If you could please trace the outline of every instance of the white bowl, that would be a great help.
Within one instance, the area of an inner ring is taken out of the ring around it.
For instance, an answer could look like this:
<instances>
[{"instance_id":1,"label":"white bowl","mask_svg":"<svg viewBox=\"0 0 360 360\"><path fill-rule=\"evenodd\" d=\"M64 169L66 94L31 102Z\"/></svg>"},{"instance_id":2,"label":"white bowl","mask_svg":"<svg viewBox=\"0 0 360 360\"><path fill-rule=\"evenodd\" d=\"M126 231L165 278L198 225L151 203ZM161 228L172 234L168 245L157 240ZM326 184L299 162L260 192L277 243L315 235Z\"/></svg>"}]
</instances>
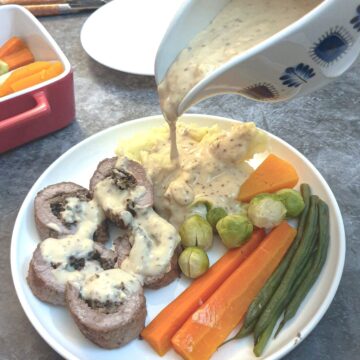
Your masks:
<instances>
[{"instance_id":1,"label":"white bowl","mask_svg":"<svg viewBox=\"0 0 360 360\"><path fill-rule=\"evenodd\" d=\"M153 116L120 124L100 132L81 142L66 152L43 173L30 190L23 203L17 217L13 233L11 247L11 266L13 279L16 291L24 311L35 328L48 344L66 359L73 360L78 359L91 360L136 359L159 360L160 358L145 341L134 340L123 348L109 351L99 348L85 338L77 328L66 309L46 304L37 299L31 292L26 282L26 276L29 262L39 239L34 223L33 202L36 193L47 185L63 181L72 181L87 187L92 174L101 160L114 155L114 151L119 141L126 139L140 132L145 132L152 128L164 125L163 116ZM313 165L299 152L279 138L269 134L272 152L291 162L299 173L300 181L309 183L315 193L329 204L331 226L330 230L331 238L327 260L318 280L301 307L301 313L288 323L277 339L271 342L264 355L264 359L278 359L293 349L307 336L320 320L328 308L336 292L343 269L345 253L345 238L343 222L336 200L327 183ZM148 312L147 323L157 315L159 311L185 289L190 284L182 277L161 290L145 290ZM211 359L215 360L256 359L252 352L252 338L248 337L238 342L233 342L221 348ZM204 115L185 115L182 120L205 126L216 124L224 128L228 128L237 121L224 118ZM226 250L219 242L215 242L214 247L209 253L211 264ZM170 351L161 359L181 359L174 351Z\"/></svg>"}]
</instances>

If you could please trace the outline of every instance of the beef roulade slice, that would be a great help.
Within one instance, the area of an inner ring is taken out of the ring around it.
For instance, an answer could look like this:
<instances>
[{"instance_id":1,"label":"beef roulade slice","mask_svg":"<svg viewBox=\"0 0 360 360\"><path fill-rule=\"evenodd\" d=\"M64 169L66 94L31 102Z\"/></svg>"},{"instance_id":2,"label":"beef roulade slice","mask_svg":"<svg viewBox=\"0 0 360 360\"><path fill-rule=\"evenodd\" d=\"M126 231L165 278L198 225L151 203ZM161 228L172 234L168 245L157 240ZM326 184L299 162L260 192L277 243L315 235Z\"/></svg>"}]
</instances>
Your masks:
<instances>
[{"instance_id":1,"label":"beef roulade slice","mask_svg":"<svg viewBox=\"0 0 360 360\"><path fill-rule=\"evenodd\" d=\"M90 190L106 214L106 217L122 228L126 228L130 225L138 210L153 206L153 189L151 181L148 178L144 169L141 164L127 158L119 158L113 157L100 162L90 181Z\"/></svg>"},{"instance_id":2,"label":"beef roulade slice","mask_svg":"<svg viewBox=\"0 0 360 360\"><path fill-rule=\"evenodd\" d=\"M66 238L58 239L49 238L39 244L34 252L31 260L29 266L27 281L34 295L42 301L56 305L65 305L65 287L67 282L76 282L81 281L88 276L106 269L113 268L115 264L117 256L115 252L104 247L103 245L96 243L89 239L81 239L71 236Z\"/></svg>"},{"instance_id":3,"label":"beef roulade slice","mask_svg":"<svg viewBox=\"0 0 360 360\"><path fill-rule=\"evenodd\" d=\"M69 283L66 288L66 303L76 324L85 337L101 347L110 349L122 346L134 339L138 337L141 331L144 327L146 315L146 302L141 284L136 277L119 269L112 269L92 276L79 286Z\"/></svg>"},{"instance_id":4,"label":"beef roulade slice","mask_svg":"<svg viewBox=\"0 0 360 360\"><path fill-rule=\"evenodd\" d=\"M102 210L95 201L91 199L91 195L89 191L81 186L71 182L64 182L48 186L38 193L35 199L34 204L35 223L41 239L62 237L80 232L82 236L96 240L94 241L105 242L108 238L108 232L106 220Z\"/></svg>"}]
</instances>

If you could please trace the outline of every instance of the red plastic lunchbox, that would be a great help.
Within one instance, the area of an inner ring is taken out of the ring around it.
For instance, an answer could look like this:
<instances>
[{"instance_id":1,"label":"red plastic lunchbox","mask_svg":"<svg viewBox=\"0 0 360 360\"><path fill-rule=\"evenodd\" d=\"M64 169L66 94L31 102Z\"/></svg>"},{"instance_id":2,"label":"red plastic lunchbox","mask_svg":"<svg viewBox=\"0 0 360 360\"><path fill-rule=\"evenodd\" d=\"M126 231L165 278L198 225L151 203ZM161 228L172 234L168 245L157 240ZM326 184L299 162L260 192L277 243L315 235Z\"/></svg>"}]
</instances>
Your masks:
<instances>
[{"instance_id":1,"label":"red plastic lunchbox","mask_svg":"<svg viewBox=\"0 0 360 360\"><path fill-rule=\"evenodd\" d=\"M2 5L0 9L0 45L13 36L17 36L23 39L31 50L36 60L44 60L48 61L57 60L61 61L64 67L64 72L56 77L40 84L0 98L0 153L50 133L66 126L75 119L75 109L73 75L69 61L51 36L35 17L23 7L15 5Z\"/></svg>"}]
</instances>

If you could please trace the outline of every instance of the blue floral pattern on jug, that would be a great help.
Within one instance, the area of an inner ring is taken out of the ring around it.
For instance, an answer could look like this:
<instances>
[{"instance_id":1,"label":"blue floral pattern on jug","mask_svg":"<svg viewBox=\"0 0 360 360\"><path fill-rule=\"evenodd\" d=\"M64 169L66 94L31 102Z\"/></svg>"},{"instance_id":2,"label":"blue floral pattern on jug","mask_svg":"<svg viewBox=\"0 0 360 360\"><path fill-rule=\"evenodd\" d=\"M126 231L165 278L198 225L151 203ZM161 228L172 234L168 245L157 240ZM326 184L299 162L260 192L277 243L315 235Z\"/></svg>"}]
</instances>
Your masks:
<instances>
[{"instance_id":1,"label":"blue floral pattern on jug","mask_svg":"<svg viewBox=\"0 0 360 360\"><path fill-rule=\"evenodd\" d=\"M303 63L300 63L294 67L288 67L280 78L283 84L289 87L294 87L296 88L305 83L307 83L308 80L316 75L314 69L310 67L310 66Z\"/></svg>"},{"instance_id":2,"label":"blue floral pattern on jug","mask_svg":"<svg viewBox=\"0 0 360 360\"><path fill-rule=\"evenodd\" d=\"M279 96L279 94L277 90L272 84L263 82L261 83L257 83L250 86L249 86L239 92L246 96L257 100L264 101L269 101L277 99Z\"/></svg>"},{"instance_id":3,"label":"blue floral pattern on jug","mask_svg":"<svg viewBox=\"0 0 360 360\"><path fill-rule=\"evenodd\" d=\"M326 67L330 65L341 58L348 50L351 46L353 42L353 38L346 29L340 26L336 26L335 28L332 28L323 35L313 46L310 51L311 58L320 65Z\"/></svg>"},{"instance_id":4,"label":"blue floral pattern on jug","mask_svg":"<svg viewBox=\"0 0 360 360\"><path fill-rule=\"evenodd\" d=\"M360 5L359 5L356 10L357 14L354 18L352 18L350 22L353 26L353 28L359 32L360 32Z\"/></svg>"}]
</instances>

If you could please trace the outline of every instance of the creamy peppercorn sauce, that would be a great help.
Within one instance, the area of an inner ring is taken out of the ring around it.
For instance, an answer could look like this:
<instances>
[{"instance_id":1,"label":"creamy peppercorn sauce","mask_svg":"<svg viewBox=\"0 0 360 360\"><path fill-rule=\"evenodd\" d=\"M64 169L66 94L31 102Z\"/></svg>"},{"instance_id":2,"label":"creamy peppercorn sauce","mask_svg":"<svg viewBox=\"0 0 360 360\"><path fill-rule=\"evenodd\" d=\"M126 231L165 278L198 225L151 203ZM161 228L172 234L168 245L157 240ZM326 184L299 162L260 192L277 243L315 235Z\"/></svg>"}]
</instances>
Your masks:
<instances>
[{"instance_id":1,"label":"creamy peppercorn sauce","mask_svg":"<svg viewBox=\"0 0 360 360\"><path fill-rule=\"evenodd\" d=\"M160 216L150 207L143 209L137 209L136 219L133 219L131 227L130 240L132 247L129 256L121 263L121 269L130 273L136 274L141 277L159 275L168 272L171 268L170 263L176 249L180 242L180 237L173 225Z\"/></svg>"},{"instance_id":2,"label":"creamy peppercorn sauce","mask_svg":"<svg viewBox=\"0 0 360 360\"><path fill-rule=\"evenodd\" d=\"M75 235L68 235L67 237L60 239L49 238L43 241L40 246L43 258L54 267L51 271L54 276L59 283L64 284L68 282L75 282L82 281L87 277L103 270L100 264L97 260L86 260L93 251L94 249L94 244L93 240ZM79 270L70 265L69 260L72 256L75 259L84 259L84 266Z\"/></svg>"},{"instance_id":3,"label":"creamy peppercorn sauce","mask_svg":"<svg viewBox=\"0 0 360 360\"><path fill-rule=\"evenodd\" d=\"M179 114L177 109L184 97L192 88L209 74L232 58L257 45L299 19L323 1L320 0L231 0L206 28L194 37L186 48L182 50L172 65L158 87L161 108L170 126L172 143L173 145L171 155L175 159L177 155L175 131L175 122Z\"/></svg>"},{"instance_id":4,"label":"creamy peppercorn sauce","mask_svg":"<svg viewBox=\"0 0 360 360\"><path fill-rule=\"evenodd\" d=\"M103 211L95 200L83 201L76 197L67 197L65 208L60 214L62 220L70 224L77 223L77 229L75 234L67 236L61 239L48 238L41 243L41 252L45 261L56 266L52 269L52 273L59 283L64 284L69 281L73 282L77 281L81 281L88 276L103 270L100 264L97 260L87 260L87 258L93 251L94 241L92 240L93 235L97 228L105 219ZM84 259L84 266L79 270L68 264L71 257L78 259ZM57 224L50 223L46 226L60 230Z\"/></svg>"},{"instance_id":5,"label":"creamy peppercorn sauce","mask_svg":"<svg viewBox=\"0 0 360 360\"><path fill-rule=\"evenodd\" d=\"M81 289L82 298L86 300L96 300L101 303L105 303L109 301L114 303L123 301L130 294L140 291L141 285L137 278L133 275L120 269L109 269L93 275L86 278Z\"/></svg>"},{"instance_id":6,"label":"creamy peppercorn sauce","mask_svg":"<svg viewBox=\"0 0 360 360\"><path fill-rule=\"evenodd\" d=\"M93 200L87 201L83 201L76 197L67 197L66 200L65 208L60 214L61 219L68 224L76 224L77 228L76 234L80 237L88 238L92 238L99 225L105 220L105 216L103 211L97 202ZM46 224L48 228L52 229L60 233L61 229L59 225L51 222Z\"/></svg>"},{"instance_id":7,"label":"creamy peppercorn sauce","mask_svg":"<svg viewBox=\"0 0 360 360\"><path fill-rule=\"evenodd\" d=\"M231 212L241 212L241 205L236 199L240 186L253 170L246 161L253 157L255 153L264 152L267 148L267 138L264 132L257 129L254 123L243 123L235 124L228 130L220 129L217 125L210 128L200 127L180 121L177 125L177 140L179 151L178 162L170 161L169 129L165 126L151 131L146 134L139 134L134 138L121 142L116 151L119 156L126 156L142 163L153 184L154 194L154 209L178 229L185 218L192 210L192 205L200 201L206 200L216 206L220 206Z\"/></svg>"}]
</instances>

